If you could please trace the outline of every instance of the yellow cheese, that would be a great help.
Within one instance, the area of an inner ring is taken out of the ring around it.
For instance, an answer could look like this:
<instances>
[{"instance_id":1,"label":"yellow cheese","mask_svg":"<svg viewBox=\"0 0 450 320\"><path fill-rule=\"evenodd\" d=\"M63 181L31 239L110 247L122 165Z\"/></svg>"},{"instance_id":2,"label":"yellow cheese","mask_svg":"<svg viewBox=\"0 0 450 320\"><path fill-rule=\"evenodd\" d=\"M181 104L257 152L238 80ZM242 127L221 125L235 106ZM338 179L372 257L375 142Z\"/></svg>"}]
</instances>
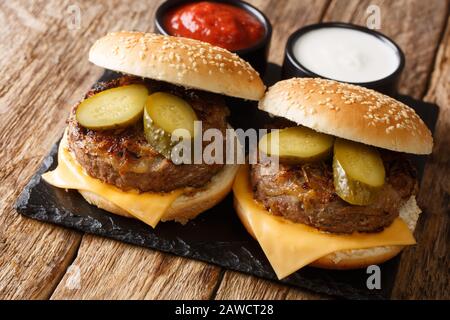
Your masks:
<instances>
[{"instance_id":1,"label":"yellow cheese","mask_svg":"<svg viewBox=\"0 0 450 320\"><path fill-rule=\"evenodd\" d=\"M136 191L123 191L116 187L105 183L97 179L90 177L75 160L67 148L66 137L65 135L60 144L58 155L58 167L53 171L42 174L42 178L48 183L57 187L67 189L73 189L89 191L101 196L126 211L134 217L153 227L155 227L176 198L184 192L182 188L171 192L162 194L146 192L147 193L139 193Z\"/></svg>"},{"instance_id":2,"label":"yellow cheese","mask_svg":"<svg viewBox=\"0 0 450 320\"><path fill-rule=\"evenodd\" d=\"M233 188L235 199L240 208L238 213L241 220L259 243L279 279L283 278L320 258L337 251L352 249L361 249L392 245L410 245L415 243L414 237L404 222L399 218L381 232L377 233L356 233L349 235L325 233L303 224L295 223L281 217L272 215L260 204L254 200L249 180L248 166L243 166L238 173Z\"/></svg>"}]
</instances>

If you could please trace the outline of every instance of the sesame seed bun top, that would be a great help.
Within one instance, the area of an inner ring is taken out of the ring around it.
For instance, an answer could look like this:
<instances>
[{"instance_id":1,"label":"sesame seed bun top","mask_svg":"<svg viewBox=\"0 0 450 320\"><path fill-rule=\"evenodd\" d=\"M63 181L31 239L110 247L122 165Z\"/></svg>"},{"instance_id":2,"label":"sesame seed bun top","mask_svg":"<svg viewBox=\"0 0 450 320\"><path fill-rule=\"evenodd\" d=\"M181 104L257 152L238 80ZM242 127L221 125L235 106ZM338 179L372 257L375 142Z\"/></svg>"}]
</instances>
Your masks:
<instances>
[{"instance_id":1,"label":"sesame seed bun top","mask_svg":"<svg viewBox=\"0 0 450 320\"><path fill-rule=\"evenodd\" d=\"M213 46L207 43L186 38L168 36L149 33L120 31L108 34L95 42L89 53L89 60L99 66L112 70L129 74L163 81L182 86L250 100L258 100L264 95L265 87L257 72L247 62L228 50Z\"/></svg>"},{"instance_id":2,"label":"sesame seed bun top","mask_svg":"<svg viewBox=\"0 0 450 320\"><path fill-rule=\"evenodd\" d=\"M432 152L433 144L433 139L430 131L413 109L394 99L372 90L357 86L324 79L300 78L294 78L281 81L270 87L266 94L259 104L259 108L271 114L288 119L299 124L324 133L366 144L395 151L417 154L428 154Z\"/></svg>"}]
</instances>

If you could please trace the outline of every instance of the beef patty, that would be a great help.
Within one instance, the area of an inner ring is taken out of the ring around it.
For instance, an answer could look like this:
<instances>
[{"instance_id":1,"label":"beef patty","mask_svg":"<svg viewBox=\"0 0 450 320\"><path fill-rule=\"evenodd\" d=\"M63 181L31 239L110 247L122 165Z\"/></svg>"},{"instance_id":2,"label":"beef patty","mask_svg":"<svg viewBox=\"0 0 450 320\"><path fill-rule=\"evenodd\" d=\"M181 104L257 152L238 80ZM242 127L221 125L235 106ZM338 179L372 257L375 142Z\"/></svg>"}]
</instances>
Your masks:
<instances>
[{"instance_id":1,"label":"beef patty","mask_svg":"<svg viewBox=\"0 0 450 320\"><path fill-rule=\"evenodd\" d=\"M89 175L102 181L116 186L123 190L136 189L141 192L165 192L184 187L200 187L206 184L223 166L222 164L185 164L177 165L154 150L145 139L142 121L138 121L135 125L122 129L99 131L90 130L81 126L76 119L75 114L78 104L72 108L68 123L68 145L76 159ZM224 134L227 127L226 118L229 112L222 98L218 95L195 90L190 90L166 83L152 80L144 80L140 78L128 76L124 76L112 81L98 84L86 94L85 99L97 93L107 89L137 83L145 84L150 92L163 91L179 96L185 100L191 105L202 124L203 131L212 128L220 129Z\"/></svg>"},{"instance_id":2,"label":"beef patty","mask_svg":"<svg viewBox=\"0 0 450 320\"><path fill-rule=\"evenodd\" d=\"M253 165L251 169L251 178L255 199L263 203L266 208L273 214L329 232L338 233L369 232L377 232L390 225L399 214L399 209L418 189L415 170L410 163L402 154L381 151L381 153L386 171L386 182L375 202L367 206L352 205L344 201L336 194L333 181L332 165L330 161L295 165L280 164L278 170L268 162L261 164Z\"/></svg>"}]
</instances>

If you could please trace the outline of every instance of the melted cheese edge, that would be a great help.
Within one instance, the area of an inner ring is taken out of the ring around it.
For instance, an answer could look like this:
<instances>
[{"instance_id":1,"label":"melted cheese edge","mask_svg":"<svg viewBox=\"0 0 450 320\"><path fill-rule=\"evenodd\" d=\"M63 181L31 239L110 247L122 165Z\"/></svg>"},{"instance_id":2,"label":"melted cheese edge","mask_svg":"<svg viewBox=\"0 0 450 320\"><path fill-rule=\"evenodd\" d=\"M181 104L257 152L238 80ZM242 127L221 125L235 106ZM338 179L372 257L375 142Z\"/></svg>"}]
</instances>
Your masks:
<instances>
[{"instance_id":1,"label":"melted cheese edge","mask_svg":"<svg viewBox=\"0 0 450 320\"><path fill-rule=\"evenodd\" d=\"M42 178L48 183L59 188L82 190L89 191L101 196L107 200L121 208L134 217L155 228L158 223L172 204L185 190L179 189L166 193L162 194L146 192L141 194L136 191L124 191L114 186L103 182L88 175L74 158L67 148L67 139L65 134L60 144L58 152L58 165L55 170L43 174Z\"/></svg>"},{"instance_id":2,"label":"melted cheese edge","mask_svg":"<svg viewBox=\"0 0 450 320\"><path fill-rule=\"evenodd\" d=\"M237 175L233 188L236 203L240 208L238 212L239 218L259 243L279 279L283 278L320 258L337 251L353 249L363 249L391 245L410 245L416 243L414 237L404 221L398 217L389 227L378 233L356 233L348 235L325 233L315 228L299 223L295 223L283 218L269 214L264 206L254 200L249 178L249 166L242 166Z\"/></svg>"}]
</instances>

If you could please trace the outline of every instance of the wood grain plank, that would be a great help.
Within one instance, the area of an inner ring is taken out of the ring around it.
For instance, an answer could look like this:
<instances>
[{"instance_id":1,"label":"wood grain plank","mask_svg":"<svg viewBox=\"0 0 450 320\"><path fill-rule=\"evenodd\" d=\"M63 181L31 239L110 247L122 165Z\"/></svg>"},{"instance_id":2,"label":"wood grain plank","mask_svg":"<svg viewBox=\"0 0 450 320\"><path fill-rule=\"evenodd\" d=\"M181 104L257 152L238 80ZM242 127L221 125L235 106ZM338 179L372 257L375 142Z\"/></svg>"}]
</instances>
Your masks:
<instances>
[{"instance_id":1,"label":"wood grain plank","mask_svg":"<svg viewBox=\"0 0 450 320\"><path fill-rule=\"evenodd\" d=\"M187 283L194 283L203 290L195 290L196 286L187 286L176 290L160 291L158 286L143 285L148 274L152 274L152 269L158 264L161 259L167 259L168 255L153 253L147 258L153 262L142 267L139 274L146 274L145 278L138 275L130 278L119 276L112 278L107 277L114 285L105 290L103 280L105 276L104 271L107 267L102 264L103 260L116 261L116 256L133 255L128 251L146 250L116 243L113 251L108 245L111 241L94 237L84 238L82 242L89 241L93 244L81 246L75 263L79 263L81 270L88 270L91 265L97 265L101 272L82 272L86 277L86 286L74 291L65 289L64 283L70 275L65 276L52 297L57 299L74 298L128 298L132 297L169 299L178 297L191 298L205 298L213 294L215 287L220 279L220 269L213 266L177 257L172 257L173 262L167 265L167 269L159 279L167 288L179 286L179 278L186 278ZM280 14L288 16L295 24L287 25L291 30L299 26L299 14L292 14L292 6L298 7L295 1L290 1L288 6L280 6L279 2L251 1L256 6L267 10L270 16L271 12L283 10ZM302 19L306 22L311 20L315 15L318 20L326 1L318 2L309 1L300 6ZM134 257L117 262L123 274L133 273L138 262ZM288 30L281 30L275 29L272 45L276 47L284 47ZM273 61L282 62L282 55L273 55ZM201 278L196 275L203 272L209 274L211 278ZM268 289L276 293L276 287L271 289L272 283L266 281ZM180 264L179 270L173 270L172 264ZM135 295L131 292L136 290Z\"/></svg>"},{"instance_id":2,"label":"wood grain plank","mask_svg":"<svg viewBox=\"0 0 450 320\"><path fill-rule=\"evenodd\" d=\"M241 300L245 299L258 300L273 299L280 300L285 298L289 290L289 287L255 277L232 271L226 271L216 295L214 299L220 300L233 299Z\"/></svg>"},{"instance_id":3,"label":"wood grain plank","mask_svg":"<svg viewBox=\"0 0 450 320\"><path fill-rule=\"evenodd\" d=\"M220 269L214 266L193 260L181 258L140 247L130 245L104 238L88 235L84 235L77 258L73 261L70 272L66 274L52 295L51 299L207 299L213 290L219 278ZM73 286L73 268L79 268L79 285Z\"/></svg>"},{"instance_id":4,"label":"wood grain plank","mask_svg":"<svg viewBox=\"0 0 450 320\"><path fill-rule=\"evenodd\" d=\"M172 256L94 236L84 237L73 265L79 267L81 278L80 289L71 290L67 284L71 275L64 272L76 254L81 238L79 233L20 217L12 208L13 202L53 143L61 134L70 105L76 102L103 71L87 62L87 52L94 40L108 31L126 29L149 31L153 29L153 14L159 1L132 1L76 2L81 12L80 28L69 29L73 17L68 9L72 1L41 1L31 3L24 1L9 1L0 7L0 20L2 24L0 61L0 173L0 298L48 298L56 286L52 299L77 298L193 298L204 299L214 293L220 279L220 268L199 262ZM438 25L443 25L448 11L448 2L436 0L423 5L421 1L379 1L370 1L381 5L383 17L381 31L395 38L404 48L409 62L401 86L402 91L420 97L425 90L439 36ZM418 230L419 236L437 242L432 255L425 254L429 247L420 247L418 255L432 264L430 269L437 272L435 276L426 276L426 272L413 268L411 263L417 256L406 252L402 259L402 268L426 280L428 284L421 286L417 283L408 287L407 278L400 279L394 297L421 297L420 290L425 290L424 296L449 297L441 292L446 287L432 288L434 283L446 284L439 277L448 263L447 228L438 227L440 223L448 227L448 158L448 109L441 115L436 136L436 145L432 163L426 168L430 173L427 188L432 191L420 197L434 221ZM265 11L275 26L270 56L271 61L281 63L286 39L293 30L304 24L318 22L328 1L276 1L252 0L251 2ZM217 298L291 298L298 299L322 297L241 274L227 271L217 291ZM364 21L368 0L357 3L353 1L334 1L326 16L330 20ZM447 66L434 76L428 98L448 107L448 88L440 78L445 78L448 86L448 40L438 65ZM441 266L434 265L437 256ZM433 232L440 237L432 239ZM434 201L434 189L438 195Z\"/></svg>"},{"instance_id":5,"label":"wood grain plank","mask_svg":"<svg viewBox=\"0 0 450 320\"><path fill-rule=\"evenodd\" d=\"M273 31L270 49L269 58L270 61L281 65L284 57L284 50L287 39L292 32L304 25L314 23L319 21L328 5L329 0L305 0L301 1L295 0L287 0L281 1L273 0L269 1L265 0L250 0L248 2L254 5L265 13L273 25Z\"/></svg>"},{"instance_id":6,"label":"wood grain plank","mask_svg":"<svg viewBox=\"0 0 450 320\"><path fill-rule=\"evenodd\" d=\"M440 113L434 137L435 141L433 152L426 166L418 200L420 207L425 211L415 232L418 244L405 250L402 255L399 270L394 288L392 297L396 299L450 299L450 138L449 134L450 130L450 19L446 32L440 47L430 85L425 100L438 104L440 108Z\"/></svg>"},{"instance_id":7,"label":"wood grain plank","mask_svg":"<svg viewBox=\"0 0 450 320\"><path fill-rule=\"evenodd\" d=\"M35 221L30 222L21 217L16 217L16 221L0 232L0 299L47 299L55 288L73 257L79 244L81 238L80 234L51 226L41 224ZM2 210L2 215L12 215L12 209ZM4 220L0 221L3 225Z\"/></svg>"},{"instance_id":8,"label":"wood grain plank","mask_svg":"<svg viewBox=\"0 0 450 320\"><path fill-rule=\"evenodd\" d=\"M153 29L153 19L154 11L159 2L155 1L147 3L135 1L82 2L78 4L81 12L79 29L68 28L73 18L67 11L72 2L41 1L32 5L19 1L2 6L0 17L7 28L0 35L1 43L12 44L0 52L0 70L5 76L0 79L0 142L0 175L2 182L0 189L1 208L0 215L1 226L0 241L0 298L47 298L59 282L75 254L80 240L80 234L64 229L41 223L21 217L12 208L15 199L53 143L61 135L70 106L76 102L100 75L102 70L89 64L86 54L94 40L108 32L126 29L149 31ZM153 253L154 257L169 263L162 265L167 271L161 272L162 278L176 281L170 284L165 282L166 291L162 291L160 298L183 295L190 298L210 296L210 291L187 291L179 286L198 279L197 275L203 270L206 276L211 272L219 273L219 268L195 262ZM110 240L88 237L86 241L93 245L83 245L79 251L79 261L88 261L94 266L104 266L95 257L101 257L106 261L114 261L114 256L125 256L135 251L125 244L114 243L114 251ZM173 265L184 265L185 282L168 274L181 274ZM125 275L134 270L136 261L120 264ZM121 289L121 283L117 281L115 297L130 293ZM97 283L98 279L89 277L90 273L86 273L87 283ZM133 279L137 287L143 280L137 275ZM60 283L57 297L64 297ZM103 269L91 275L103 277ZM152 266L144 266L149 273ZM202 288L202 282L197 282L198 287ZM94 290L96 297L101 294Z\"/></svg>"},{"instance_id":9,"label":"wood grain plank","mask_svg":"<svg viewBox=\"0 0 450 320\"><path fill-rule=\"evenodd\" d=\"M272 1L254 0L248 1L265 12L274 27L269 58L269 60L275 63L282 64L284 55L284 49L288 36L294 31L304 25L319 22L328 5L329 1L298 1L294 0L284 1ZM285 286L244 274L231 271L226 271L215 297L217 299L312 299L316 299L323 296L314 294L308 291Z\"/></svg>"},{"instance_id":10,"label":"wood grain plank","mask_svg":"<svg viewBox=\"0 0 450 320\"><path fill-rule=\"evenodd\" d=\"M234 300L235 299L268 300L284 300L282 299L297 300L326 299L327 295L317 294L306 290L302 290L279 284L275 282L265 280L233 271L226 271L223 279L215 297L214 298L219 300L230 299Z\"/></svg>"},{"instance_id":11,"label":"wood grain plank","mask_svg":"<svg viewBox=\"0 0 450 320\"><path fill-rule=\"evenodd\" d=\"M377 5L381 10L381 27L380 31L395 40L406 54L406 65L401 79L399 88L400 92L419 98L424 96L429 76L432 71L434 59L442 32L444 30L447 17L449 4L447 0L431 0L427 1L417 0L399 0L395 1L385 0L333 0L330 5L324 17L324 21L339 21L350 22L365 26L369 15L366 11L369 5Z\"/></svg>"},{"instance_id":12,"label":"wood grain plank","mask_svg":"<svg viewBox=\"0 0 450 320\"><path fill-rule=\"evenodd\" d=\"M51 8L43 2L30 4L10 1L1 7L0 19L2 23L0 59L0 115L0 217L0 297L5 299L20 298L47 298L53 290L73 257L81 238L80 234L52 226L39 223L19 216L13 208L13 204L23 187L35 170L57 136L64 121L66 112L62 110L56 102L61 103L74 99L79 85L79 80L60 77L71 67L81 66L72 52L65 52L67 33L60 36L58 30L64 21L47 14L50 10L61 11L67 7L67 3L61 2L53 4ZM78 75L90 78L88 73ZM55 49L48 50L49 46Z\"/></svg>"},{"instance_id":13,"label":"wood grain plank","mask_svg":"<svg viewBox=\"0 0 450 320\"><path fill-rule=\"evenodd\" d=\"M448 54L445 42L440 49L439 60L436 64L432 85L426 98L437 103L442 107L437 129L434 136L436 144L425 173L418 198L420 207L426 212L427 216L423 216L416 231L418 245L407 248L401 256L401 262L392 295L393 298L431 298L448 297L449 274L448 245L449 240L448 201L449 180L448 163L448 137L446 133L449 125L448 108ZM447 22L449 6L448 1L377 1L350 1L334 0L330 5L324 18L329 21L334 20L348 21L364 25L367 18L365 10L370 5L378 5L381 9L381 31L394 39L405 52L406 66L400 84L400 91L421 99L425 92L441 36Z\"/></svg>"},{"instance_id":14,"label":"wood grain plank","mask_svg":"<svg viewBox=\"0 0 450 320\"><path fill-rule=\"evenodd\" d=\"M390 1L348 0L333 0L328 7L324 16L324 21L342 21L365 25L367 17L366 8L373 3L380 7L382 16L382 27L380 31L393 38L402 48L405 52L407 63L403 76L400 82L400 90L416 97L421 97L426 87L428 77L431 72L431 67L443 28L446 21L448 10L448 3L444 1L432 1L428 4L418 0ZM291 288L287 294L284 286L278 287L262 280L243 275L228 276L227 271L217 293L217 298L240 298L247 299L268 297L273 298L292 298L297 299L326 297L321 295L316 295ZM435 278L428 286L432 287L440 287ZM421 37L420 46L414 40L425 33L427 37ZM298 10L290 9L292 15L298 14ZM439 232L445 232L447 228L441 228ZM439 261L434 261L436 269ZM447 242L443 236L440 240ZM428 198L433 197L430 192ZM438 283L445 285L445 281ZM280 57L275 54L275 59ZM246 287L246 290L239 290Z\"/></svg>"},{"instance_id":15,"label":"wood grain plank","mask_svg":"<svg viewBox=\"0 0 450 320\"><path fill-rule=\"evenodd\" d=\"M79 249L75 264L80 267L83 284L79 290L72 290L66 284L71 275L70 271L65 274L52 297L53 299L84 298L88 299L101 298L123 299L127 298L160 299L184 298L191 299L208 298L211 294L219 277L220 268L191 260L155 252L106 239L89 236L85 236ZM154 12L161 1L144 2L140 1L130 1L126 3L120 1L91 3L82 10L83 14L91 14L96 27L88 26L89 32L86 36L86 45L88 46L99 37L109 31L124 30L130 30L149 31L153 30L153 20ZM87 61L87 53L77 55L79 60ZM99 69L92 66L85 66L85 70ZM91 85L95 79L85 82L87 86ZM99 16L93 15L92 10L98 10ZM108 16L102 16L106 11ZM65 108L71 106L67 104Z\"/></svg>"}]
</instances>

